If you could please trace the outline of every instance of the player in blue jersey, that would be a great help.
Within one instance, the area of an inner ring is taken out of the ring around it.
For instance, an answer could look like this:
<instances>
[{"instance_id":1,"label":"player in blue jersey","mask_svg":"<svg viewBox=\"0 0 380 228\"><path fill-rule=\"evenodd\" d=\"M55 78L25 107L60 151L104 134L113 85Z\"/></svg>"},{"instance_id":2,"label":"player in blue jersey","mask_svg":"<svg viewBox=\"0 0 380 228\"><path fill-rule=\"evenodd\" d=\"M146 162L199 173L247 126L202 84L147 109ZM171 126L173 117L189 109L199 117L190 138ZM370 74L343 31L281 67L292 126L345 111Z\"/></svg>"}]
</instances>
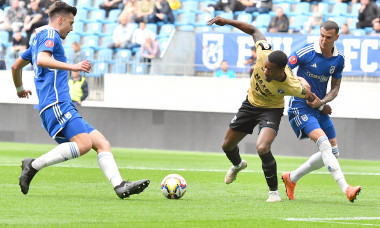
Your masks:
<instances>
[{"instance_id":1,"label":"player in blue jersey","mask_svg":"<svg viewBox=\"0 0 380 228\"><path fill-rule=\"evenodd\" d=\"M31 63L33 67L35 77L34 78L39 104L38 106L43 125L53 139L57 141L59 145L47 153L35 159L29 158L22 159L22 171L19 180L19 184L23 193L27 194L29 190L29 186L31 181L37 172L43 168L81 156L93 149L97 152L99 165L105 175L113 186L116 193L120 198L126 198L133 194L137 194L143 191L149 184L149 180L145 179L140 181L128 182L123 180L113 157L110 144L103 135L84 120L79 114L72 103L69 92L67 71L83 71L88 73L92 67L87 60L74 64L67 63L61 39L65 39L69 32L73 30L74 17L77 12L76 8L68 5L64 2L58 1L53 4L49 9L49 25L36 29L36 36L30 48L19 58L15 62L12 67L12 73L18 96L21 98L29 98L31 91L23 88L22 81L22 68Z\"/></svg>"},{"instance_id":2,"label":"player in blue jersey","mask_svg":"<svg viewBox=\"0 0 380 228\"><path fill-rule=\"evenodd\" d=\"M336 48L335 43L339 36L339 27L334 21L327 21L321 24L319 42L307 44L302 48L291 54L288 60L288 65L293 69L298 66L297 75L304 78L310 85L315 99L311 102L295 97L291 97L289 104L288 114L291 126L299 139L308 138L312 139L317 145L320 151L314 154L303 164L297 169L289 173L285 173L281 176L285 184L287 194L289 199L294 200L294 191L297 181L306 174L326 166L347 197L349 201L354 202L361 189L360 186L353 187L348 185L346 181L337 159L339 154L334 126L328 114L331 114L331 108L326 104L331 101L338 95L344 66L344 55ZM327 94L327 84L331 76L331 89Z\"/></svg>"}]
</instances>

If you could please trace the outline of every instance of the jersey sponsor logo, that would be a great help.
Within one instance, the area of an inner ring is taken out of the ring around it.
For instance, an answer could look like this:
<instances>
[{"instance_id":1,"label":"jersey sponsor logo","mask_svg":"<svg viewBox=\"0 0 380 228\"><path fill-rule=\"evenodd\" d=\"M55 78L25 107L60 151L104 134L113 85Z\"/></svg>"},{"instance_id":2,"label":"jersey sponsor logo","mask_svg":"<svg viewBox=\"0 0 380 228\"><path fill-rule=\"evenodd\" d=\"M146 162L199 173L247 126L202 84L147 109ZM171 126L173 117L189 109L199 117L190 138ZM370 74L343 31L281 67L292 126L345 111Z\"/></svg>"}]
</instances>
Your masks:
<instances>
[{"instance_id":1,"label":"jersey sponsor logo","mask_svg":"<svg viewBox=\"0 0 380 228\"><path fill-rule=\"evenodd\" d=\"M274 122L268 121L267 122L268 126L270 124L276 124Z\"/></svg>"},{"instance_id":2,"label":"jersey sponsor logo","mask_svg":"<svg viewBox=\"0 0 380 228\"><path fill-rule=\"evenodd\" d=\"M279 88L278 89L278 94L281 95L279 94L284 94L285 92L283 89Z\"/></svg>"},{"instance_id":3,"label":"jersey sponsor logo","mask_svg":"<svg viewBox=\"0 0 380 228\"><path fill-rule=\"evenodd\" d=\"M330 79L329 78L328 76L321 75L317 75L313 74L308 71L308 72L305 73L310 77L313 78L320 80L320 82L326 82Z\"/></svg>"},{"instance_id":4,"label":"jersey sponsor logo","mask_svg":"<svg viewBox=\"0 0 380 228\"><path fill-rule=\"evenodd\" d=\"M52 40L48 40L45 42L45 46L48 47L53 47L54 46L54 42Z\"/></svg>"},{"instance_id":5,"label":"jersey sponsor logo","mask_svg":"<svg viewBox=\"0 0 380 228\"><path fill-rule=\"evenodd\" d=\"M316 68L317 68L317 64L315 63L310 66Z\"/></svg>"},{"instance_id":6,"label":"jersey sponsor logo","mask_svg":"<svg viewBox=\"0 0 380 228\"><path fill-rule=\"evenodd\" d=\"M232 120L231 119L231 123L232 123L236 122L237 118L236 114Z\"/></svg>"},{"instance_id":7,"label":"jersey sponsor logo","mask_svg":"<svg viewBox=\"0 0 380 228\"><path fill-rule=\"evenodd\" d=\"M293 65L297 63L297 59L298 60L296 56L291 56L289 59L289 63Z\"/></svg>"},{"instance_id":8,"label":"jersey sponsor logo","mask_svg":"<svg viewBox=\"0 0 380 228\"><path fill-rule=\"evenodd\" d=\"M306 114L303 114L301 117L301 118L303 121L307 121L308 119L308 118Z\"/></svg>"},{"instance_id":9,"label":"jersey sponsor logo","mask_svg":"<svg viewBox=\"0 0 380 228\"><path fill-rule=\"evenodd\" d=\"M331 66L330 69L329 73L332 74L333 74L335 70L335 66Z\"/></svg>"},{"instance_id":10,"label":"jersey sponsor logo","mask_svg":"<svg viewBox=\"0 0 380 228\"><path fill-rule=\"evenodd\" d=\"M70 112L68 112L63 115L68 119L70 119L72 116Z\"/></svg>"}]
</instances>

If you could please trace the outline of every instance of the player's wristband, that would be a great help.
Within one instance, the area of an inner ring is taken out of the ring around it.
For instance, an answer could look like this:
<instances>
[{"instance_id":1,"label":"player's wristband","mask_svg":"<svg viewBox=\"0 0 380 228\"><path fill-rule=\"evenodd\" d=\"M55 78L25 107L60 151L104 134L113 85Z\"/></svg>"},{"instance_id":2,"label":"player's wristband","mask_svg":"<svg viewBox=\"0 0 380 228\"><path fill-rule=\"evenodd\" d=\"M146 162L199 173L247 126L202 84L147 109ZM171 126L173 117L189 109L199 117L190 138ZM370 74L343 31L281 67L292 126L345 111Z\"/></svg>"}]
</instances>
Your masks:
<instances>
[{"instance_id":1,"label":"player's wristband","mask_svg":"<svg viewBox=\"0 0 380 228\"><path fill-rule=\"evenodd\" d=\"M321 111L322 111L325 105L323 105L319 107L318 110Z\"/></svg>"},{"instance_id":2,"label":"player's wristband","mask_svg":"<svg viewBox=\"0 0 380 228\"><path fill-rule=\"evenodd\" d=\"M22 84L21 86L20 86L16 88L17 92L18 93L24 91L24 88Z\"/></svg>"}]
</instances>

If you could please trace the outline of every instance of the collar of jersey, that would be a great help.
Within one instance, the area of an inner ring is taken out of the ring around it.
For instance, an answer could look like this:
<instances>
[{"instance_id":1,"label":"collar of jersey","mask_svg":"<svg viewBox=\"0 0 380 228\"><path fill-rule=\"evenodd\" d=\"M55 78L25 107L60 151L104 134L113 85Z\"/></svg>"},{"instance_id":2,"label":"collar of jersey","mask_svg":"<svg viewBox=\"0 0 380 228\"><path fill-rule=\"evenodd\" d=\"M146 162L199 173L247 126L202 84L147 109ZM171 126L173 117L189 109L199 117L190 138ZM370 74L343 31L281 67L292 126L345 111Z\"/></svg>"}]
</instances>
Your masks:
<instances>
[{"instance_id":1,"label":"collar of jersey","mask_svg":"<svg viewBox=\"0 0 380 228\"><path fill-rule=\"evenodd\" d=\"M313 46L314 46L315 53L316 51L317 53L322 54L321 47L320 49L319 41L315 41ZM336 46L334 42L334 47L333 56L337 56L338 54L338 48L337 50Z\"/></svg>"},{"instance_id":2,"label":"collar of jersey","mask_svg":"<svg viewBox=\"0 0 380 228\"><path fill-rule=\"evenodd\" d=\"M51 29L57 31L56 29L48 25L44 25L46 26L42 26L40 27L35 29L36 33L37 34L42 31L46 29Z\"/></svg>"}]
</instances>

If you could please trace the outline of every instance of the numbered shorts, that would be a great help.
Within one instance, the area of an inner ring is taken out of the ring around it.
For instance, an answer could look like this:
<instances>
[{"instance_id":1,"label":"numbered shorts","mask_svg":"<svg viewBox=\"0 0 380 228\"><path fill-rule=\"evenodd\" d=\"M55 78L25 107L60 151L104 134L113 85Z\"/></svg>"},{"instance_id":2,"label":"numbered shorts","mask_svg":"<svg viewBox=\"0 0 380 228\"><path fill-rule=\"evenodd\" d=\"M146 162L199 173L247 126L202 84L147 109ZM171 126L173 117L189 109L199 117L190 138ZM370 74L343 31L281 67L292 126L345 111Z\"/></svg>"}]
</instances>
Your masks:
<instances>
[{"instance_id":1,"label":"numbered shorts","mask_svg":"<svg viewBox=\"0 0 380 228\"><path fill-rule=\"evenodd\" d=\"M90 133L95 129L82 118L71 102L63 102L52 106L43 111L41 115L42 124L49 134L56 142L60 144L65 142L69 142L71 138L81 133Z\"/></svg>"},{"instance_id":2,"label":"numbered shorts","mask_svg":"<svg viewBox=\"0 0 380 228\"><path fill-rule=\"evenodd\" d=\"M235 116L231 121L229 125L232 130L242 132L249 134L253 134L253 130L258 123L259 125L259 132L264 128L272 128L277 134L283 113L284 109L282 108L266 108L256 107L253 105L246 99L242 104L238 112Z\"/></svg>"},{"instance_id":3,"label":"numbered shorts","mask_svg":"<svg viewBox=\"0 0 380 228\"><path fill-rule=\"evenodd\" d=\"M311 112L310 111L306 112L304 109L294 108L288 110L289 121L296 135L300 139L308 138L308 135L314 130L319 128L323 130L329 139L332 139L336 137L335 129L333 123L328 115L323 115L316 109Z\"/></svg>"}]
</instances>

